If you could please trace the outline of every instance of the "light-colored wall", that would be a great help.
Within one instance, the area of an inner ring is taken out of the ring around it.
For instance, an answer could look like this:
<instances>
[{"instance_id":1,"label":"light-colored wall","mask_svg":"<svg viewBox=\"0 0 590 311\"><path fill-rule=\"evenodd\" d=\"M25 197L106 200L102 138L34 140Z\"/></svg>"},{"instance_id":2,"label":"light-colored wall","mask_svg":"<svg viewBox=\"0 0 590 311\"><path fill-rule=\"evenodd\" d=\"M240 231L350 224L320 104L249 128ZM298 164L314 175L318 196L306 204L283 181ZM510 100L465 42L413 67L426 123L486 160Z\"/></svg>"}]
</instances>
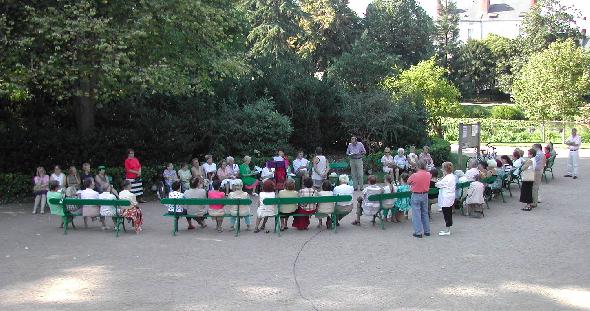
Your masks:
<instances>
[{"instance_id":1,"label":"light-colored wall","mask_svg":"<svg viewBox=\"0 0 590 311\"><path fill-rule=\"evenodd\" d=\"M485 39L490 34L495 34L509 38L516 38L519 33L522 20L485 20L472 20L460 21L459 26L459 37L462 42L465 42L469 39ZM471 30L471 37L469 37L469 30Z\"/></svg>"}]
</instances>

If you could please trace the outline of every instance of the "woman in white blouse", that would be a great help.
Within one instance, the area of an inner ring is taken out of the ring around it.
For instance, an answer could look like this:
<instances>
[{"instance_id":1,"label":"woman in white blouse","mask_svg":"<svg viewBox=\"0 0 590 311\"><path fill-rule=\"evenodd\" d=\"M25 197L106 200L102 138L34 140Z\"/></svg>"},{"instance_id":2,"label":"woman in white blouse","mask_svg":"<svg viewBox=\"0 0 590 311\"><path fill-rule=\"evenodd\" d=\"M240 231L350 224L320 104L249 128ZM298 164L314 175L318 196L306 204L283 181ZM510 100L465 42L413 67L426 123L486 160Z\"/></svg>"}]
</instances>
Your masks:
<instances>
[{"instance_id":1,"label":"woman in white blouse","mask_svg":"<svg viewBox=\"0 0 590 311\"><path fill-rule=\"evenodd\" d=\"M446 230L439 231L439 236L445 236L450 235L450 228L452 225L452 209L455 202L456 178L453 173L453 164L450 162L444 162L442 165L444 176L440 181L436 182L436 186L439 190L438 205L442 209L446 226Z\"/></svg>"}]
</instances>

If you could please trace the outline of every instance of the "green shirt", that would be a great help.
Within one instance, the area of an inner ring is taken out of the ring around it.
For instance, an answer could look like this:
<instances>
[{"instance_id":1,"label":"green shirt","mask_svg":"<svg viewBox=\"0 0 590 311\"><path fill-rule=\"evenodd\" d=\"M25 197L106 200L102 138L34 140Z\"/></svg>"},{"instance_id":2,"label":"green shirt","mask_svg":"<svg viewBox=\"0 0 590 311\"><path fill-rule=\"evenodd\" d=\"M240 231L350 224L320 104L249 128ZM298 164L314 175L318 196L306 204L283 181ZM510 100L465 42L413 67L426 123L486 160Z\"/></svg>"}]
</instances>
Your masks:
<instances>
[{"instance_id":1,"label":"green shirt","mask_svg":"<svg viewBox=\"0 0 590 311\"><path fill-rule=\"evenodd\" d=\"M62 216L64 216L63 212L63 208L61 205L57 204L53 204L49 203L49 200L53 198L60 199L62 198L62 194L61 192L57 192L49 191L47 194L47 202L50 208L51 214Z\"/></svg>"},{"instance_id":2,"label":"green shirt","mask_svg":"<svg viewBox=\"0 0 590 311\"><path fill-rule=\"evenodd\" d=\"M250 186L254 184L256 182L256 178L247 175L251 175L252 173L248 165L244 164L240 164L239 167L241 179L243 181L244 185Z\"/></svg>"}]
</instances>

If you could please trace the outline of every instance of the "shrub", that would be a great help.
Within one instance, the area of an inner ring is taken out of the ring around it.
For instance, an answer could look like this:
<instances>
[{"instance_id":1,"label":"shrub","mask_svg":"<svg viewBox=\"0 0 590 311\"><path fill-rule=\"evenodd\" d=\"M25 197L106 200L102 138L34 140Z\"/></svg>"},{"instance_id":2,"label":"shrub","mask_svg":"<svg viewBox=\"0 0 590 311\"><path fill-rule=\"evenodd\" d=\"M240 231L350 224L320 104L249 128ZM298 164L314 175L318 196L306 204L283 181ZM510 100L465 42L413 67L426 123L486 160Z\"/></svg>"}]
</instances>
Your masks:
<instances>
[{"instance_id":1,"label":"shrub","mask_svg":"<svg viewBox=\"0 0 590 311\"><path fill-rule=\"evenodd\" d=\"M491 117L495 119L512 120L524 120L525 116L523 112L517 107L515 106L501 105L499 106L494 106L491 110Z\"/></svg>"},{"instance_id":2,"label":"shrub","mask_svg":"<svg viewBox=\"0 0 590 311\"><path fill-rule=\"evenodd\" d=\"M451 149L450 142L446 140L434 137L436 138L432 138L430 148L430 153L436 166L440 166L444 162L450 160Z\"/></svg>"},{"instance_id":3,"label":"shrub","mask_svg":"<svg viewBox=\"0 0 590 311\"><path fill-rule=\"evenodd\" d=\"M0 174L0 203L5 203L18 201L24 198L32 196L32 187L33 189L32 181L33 175L29 176L24 174L12 174Z\"/></svg>"},{"instance_id":4,"label":"shrub","mask_svg":"<svg viewBox=\"0 0 590 311\"><path fill-rule=\"evenodd\" d=\"M490 117L492 108L490 106L472 105L463 105L461 106L462 110L462 117L467 118L483 118Z\"/></svg>"}]
</instances>

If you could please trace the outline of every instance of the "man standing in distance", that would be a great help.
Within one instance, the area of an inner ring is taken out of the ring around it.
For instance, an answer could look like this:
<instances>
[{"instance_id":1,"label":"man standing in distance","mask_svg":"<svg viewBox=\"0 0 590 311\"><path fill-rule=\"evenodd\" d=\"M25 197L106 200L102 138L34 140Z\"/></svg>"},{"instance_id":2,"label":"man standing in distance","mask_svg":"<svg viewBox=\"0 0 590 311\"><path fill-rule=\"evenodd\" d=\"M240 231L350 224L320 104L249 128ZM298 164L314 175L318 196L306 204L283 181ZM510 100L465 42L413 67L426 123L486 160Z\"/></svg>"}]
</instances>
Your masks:
<instances>
[{"instance_id":1,"label":"man standing in distance","mask_svg":"<svg viewBox=\"0 0 590 311\"><path fill-rule=\"evenodd\" d=\"M353 184L354 188L360 191L362 190L363 180L363 158L366 153L364 145L360 142L358 142L356 137L352 136L346 152L350 159L351 174L353 179Z\"/></svg>"},{"instance_id":2,"label":"man standing in distance","mask_svg":"<svg viewBox=\"0 0 590 311\"><path fill-rule=\"evenodd\" d=\"M578 151L581 145L581 137L577 133L577 129L573 128L571 132L572 133L566 142L566 145L568 145L569 151L567 169L567 173L564 177L573 177L573 179L578 179L578 175L579 151Z\"/></svg>"}]
</instances>

